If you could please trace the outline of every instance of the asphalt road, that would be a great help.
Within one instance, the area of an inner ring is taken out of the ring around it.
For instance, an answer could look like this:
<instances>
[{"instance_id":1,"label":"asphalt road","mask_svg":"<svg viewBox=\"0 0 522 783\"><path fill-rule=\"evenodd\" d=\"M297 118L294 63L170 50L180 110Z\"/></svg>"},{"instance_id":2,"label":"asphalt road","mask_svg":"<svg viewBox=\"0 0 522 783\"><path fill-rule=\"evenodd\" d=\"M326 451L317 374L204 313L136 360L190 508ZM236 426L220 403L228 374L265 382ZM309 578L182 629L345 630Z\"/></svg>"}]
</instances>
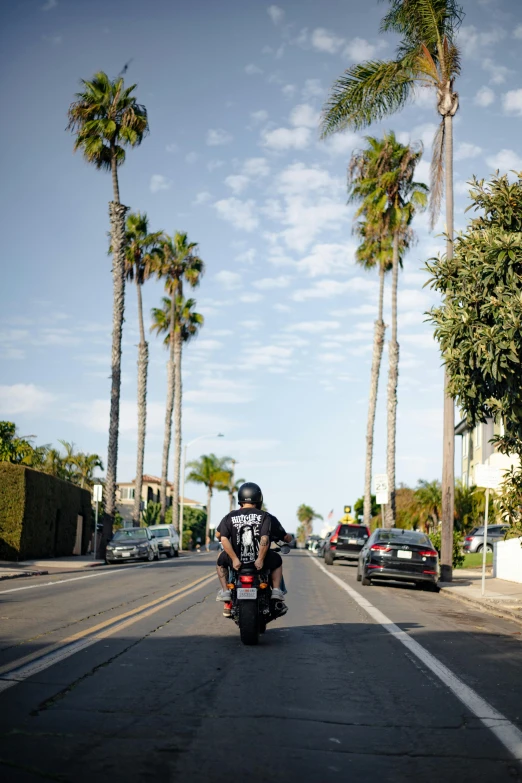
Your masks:
<instances>
[{"instance_id":1,"label":"asphalt road","mask_svg":"<svg viewBox=\"0 0 522 783\"><path fill-rule=\"evenodd\" d=\"M139 567L127 565L76 576L65 574L0 584L0 780L11 783L45 781L167 781L188 783L273 782L326 783L330 781L369 780L434 783L522 781L522 626L475 611L447 598L402 587L383 586L361 587L355 580L355 569L347 564L325 569L304 552L292 552L284 561L290 612L269 627L258 648L242 647L235 624L221 616L221 605L215 602L214 553Z\"/></svg>"}]
</instances>

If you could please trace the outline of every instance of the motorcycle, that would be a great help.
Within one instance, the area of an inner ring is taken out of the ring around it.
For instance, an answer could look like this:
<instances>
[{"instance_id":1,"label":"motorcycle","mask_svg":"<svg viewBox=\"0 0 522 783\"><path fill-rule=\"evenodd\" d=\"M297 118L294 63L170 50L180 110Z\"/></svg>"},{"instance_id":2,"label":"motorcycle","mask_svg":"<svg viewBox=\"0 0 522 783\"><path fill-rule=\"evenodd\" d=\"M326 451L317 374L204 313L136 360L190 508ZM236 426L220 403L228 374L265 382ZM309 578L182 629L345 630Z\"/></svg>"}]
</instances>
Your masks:
<instances>
[{"instance_id":1,"label":"motorcycle","mask_svg":"<svg viewBox=\"0 0 522 783\"><path fill-rule=\"evenodd\" d=\"M270 572L263 570L259 571L255 568L254 563L242 564L240 571L231 571L231 580L228 586L231 592L231 617L239 627L241 642L246 645L257 645L261 634L265 633L267 624L287 613L287 608L283 601L271 598L272 589L270 582ZM273 549L284 555L288 554L291 548L285 544Z\"/></svg>"}]
</instances>

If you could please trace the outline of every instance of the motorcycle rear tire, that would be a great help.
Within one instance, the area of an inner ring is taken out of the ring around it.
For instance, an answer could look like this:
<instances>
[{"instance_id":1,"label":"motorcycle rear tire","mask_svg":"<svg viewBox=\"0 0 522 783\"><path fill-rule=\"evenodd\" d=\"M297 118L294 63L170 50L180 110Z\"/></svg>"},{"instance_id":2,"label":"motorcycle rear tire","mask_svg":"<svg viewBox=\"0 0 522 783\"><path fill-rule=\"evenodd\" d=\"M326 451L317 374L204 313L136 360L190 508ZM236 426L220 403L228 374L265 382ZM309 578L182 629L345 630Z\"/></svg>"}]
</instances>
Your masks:
<instances>
[{"instance_id":1,"label":"motorcycle rear tire","mask_svg":"<svg viewBox=\"0 0 522 783\"><path fill-rule=\"evenodd\" d=\"M241 600L238 605L239 613L239 619L240 637L243 644L248 645L257 645L259 641L260 630L259 619L259 610L257 601Z\"/></svg>"}]
</instances>

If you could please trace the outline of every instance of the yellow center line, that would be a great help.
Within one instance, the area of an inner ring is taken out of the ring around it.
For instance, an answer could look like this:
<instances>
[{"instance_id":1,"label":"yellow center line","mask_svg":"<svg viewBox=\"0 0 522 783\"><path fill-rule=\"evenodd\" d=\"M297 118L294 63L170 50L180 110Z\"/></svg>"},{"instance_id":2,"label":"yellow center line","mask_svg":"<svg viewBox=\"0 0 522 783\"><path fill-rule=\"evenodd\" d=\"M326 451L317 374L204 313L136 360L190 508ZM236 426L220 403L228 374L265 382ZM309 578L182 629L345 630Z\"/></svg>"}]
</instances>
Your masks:
<instances>
[{"instance_id":1,"label":"yellow center line","mask_svg":"<svg viewBox=\"0 0 522 783\"><path fill-rule=\"evenodd\" d=\"M147 603L118 615L70 636L43 649L34 652L1 667L0 668L0 677L12 673L16 676L15 672L22 667L60 651L65 653L64 648L84 640L90 641L86 637L93 637L92 643L117 631L127 627L138 620L149 616L167 605L209 582L215 578L215 574L211 573L197 579L192 582ZM42 665L39 669L46 668L57 660L54 659L46 665ZM31 675L24 675L24 679ZM70 654L78 650L74 649ZM68 657L67 654L60 657ZM0 685L0 691L4 689Z\"/></svg>"}]
</instances>

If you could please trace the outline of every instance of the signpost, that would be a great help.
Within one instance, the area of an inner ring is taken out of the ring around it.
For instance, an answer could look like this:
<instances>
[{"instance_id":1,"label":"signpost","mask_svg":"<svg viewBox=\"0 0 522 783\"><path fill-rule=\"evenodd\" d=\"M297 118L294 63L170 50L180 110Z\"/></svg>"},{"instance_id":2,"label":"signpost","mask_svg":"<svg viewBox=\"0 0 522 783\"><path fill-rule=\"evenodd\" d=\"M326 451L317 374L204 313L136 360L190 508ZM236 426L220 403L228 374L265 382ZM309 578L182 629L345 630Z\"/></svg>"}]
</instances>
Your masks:
<instances>
[{"instance_id":1,"label":"signpost","mask_svg":"<svg viewBox=\"0 0 522 783\"><path fill-rule=\"evenodd\" d=\"M382 524L384 528L384 507L389 501L389 493L388 478L387 474L376 474L374 477L374 486L376 498L376 502L381 505Z\"/></svg>"},{"instance_id":2,"label":"signpost","mask_svg":"<svg viewBox=\"0 0 522 783\"><path fill-rule=\"evenodd\" d=\"M353 508L349 505L345 505L344 508L344 514L350 514L352 509Z\"/></svg>"},{"instance_id":3,"label":"signpost","mask_svg":"<svg viewBox=\"0 0 522 783\"><path fill-rule=\"evenodd\" d=\"M98 510L98 505L102 498L103 486L99 484L93 486L93 499L95 502L95 521L94 538L93 559L96 559L97 541Z\"/></svg>"},{"instance_id":4,"label":"signpost","mask_svg":"<svg viewBox=\"0 0 522 783\"><path fill-rule=\"evenodd\" d=\"M485 502L485 514L484 523L483 546L482 575L481 593L483 597L485 593L485 579L486 565L487 543L489 505L489 497L490 489L496 490L502 481L502 473L500 469L495 467L483 464L479 464L475 466L474 477L474 482L476 486L486 489Z\"/></svg>"}]
</instances>

